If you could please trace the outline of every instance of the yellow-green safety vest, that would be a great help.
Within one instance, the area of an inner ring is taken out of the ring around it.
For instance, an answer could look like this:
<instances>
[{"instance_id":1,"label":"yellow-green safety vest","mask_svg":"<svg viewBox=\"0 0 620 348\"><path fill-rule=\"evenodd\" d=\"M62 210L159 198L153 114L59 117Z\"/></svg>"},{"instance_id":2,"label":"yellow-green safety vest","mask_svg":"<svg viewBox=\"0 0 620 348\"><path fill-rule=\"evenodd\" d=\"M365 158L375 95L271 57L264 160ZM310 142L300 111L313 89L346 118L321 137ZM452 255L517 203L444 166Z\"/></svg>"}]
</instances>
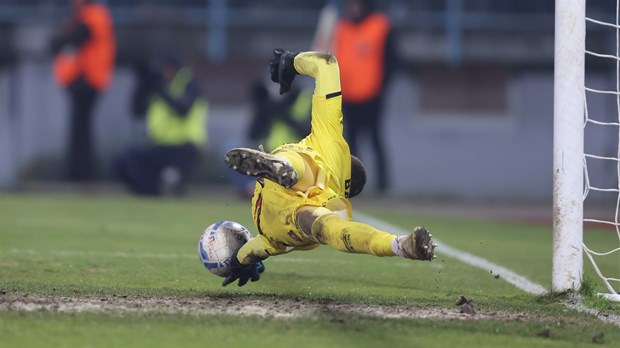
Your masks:
<instances>
[{"instance_id":1,"label":"yellow-green safety vest","mask_svg":"<svg viewBox=\"0 0 620 348\"><path fill-rule=\"evenodd\" d=\"M267 136L266 145L269 152L286 143L294 143L300 141L302 137L299 136L295 130L283 121L277 121L272 125L268 138ZM302 90L297 97L290 109L292 119L299 122L306 121L310 116L310 112L312 100L312 91L306 90Z\"/></svg>"},{"instance_id":2,"label":"yellow-green safety vest","mask_svg":"<svg viewBox=\"0 0 620 348\"><path fill-rule=\"evenodd\" d=\"M207 107L207 102L202 98L197 98L194 102L187 115L181 116L159 96L155 96L151 98L147 113L147 125L149 137L152 142L158 145L174 146L183 144L189 142L201 147L206 141L207 137L206 133ZM179 70L171 82L168 87L168 91L172 97L176 98L181 96L192 79L192 75L188 68L184 68Z\"/></svg>"}]
</instances>

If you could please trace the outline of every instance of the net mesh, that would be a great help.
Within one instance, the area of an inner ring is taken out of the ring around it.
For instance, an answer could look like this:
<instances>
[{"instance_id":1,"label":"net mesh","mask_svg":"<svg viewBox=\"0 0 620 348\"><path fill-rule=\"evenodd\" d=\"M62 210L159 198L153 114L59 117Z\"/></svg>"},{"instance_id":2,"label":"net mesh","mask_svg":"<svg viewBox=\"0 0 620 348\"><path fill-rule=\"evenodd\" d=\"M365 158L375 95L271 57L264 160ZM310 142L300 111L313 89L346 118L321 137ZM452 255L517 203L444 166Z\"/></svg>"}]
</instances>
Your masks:
<instances>
[{"instance_id":1,"label":"net mesh","mask_svg":"<svg viewBox=\"0 0 620 348\"><path fill-rule=\"evenodd\" d=\"M608 274L619 272L617 267L620 263L620 217L620 69L620 0L614 0L615 12L608 11L611 15L605 18L586 15L586 81L585 90L586 100L584 129L586 147L584 151L584 207L595 207L584 211L584 252L609 292L604 296L614 300L620 300L620 274ZM587 245L587 228L591 225L597 225L606 229L615 230L619 242L611 246L606 250L592 250ZM602 257L612 257L617 268L607 269L600 266ZM592 202L601 202L608 207L602 206ZM614 76L609 76L612 71Z\"/></svg>"}]
</instances>

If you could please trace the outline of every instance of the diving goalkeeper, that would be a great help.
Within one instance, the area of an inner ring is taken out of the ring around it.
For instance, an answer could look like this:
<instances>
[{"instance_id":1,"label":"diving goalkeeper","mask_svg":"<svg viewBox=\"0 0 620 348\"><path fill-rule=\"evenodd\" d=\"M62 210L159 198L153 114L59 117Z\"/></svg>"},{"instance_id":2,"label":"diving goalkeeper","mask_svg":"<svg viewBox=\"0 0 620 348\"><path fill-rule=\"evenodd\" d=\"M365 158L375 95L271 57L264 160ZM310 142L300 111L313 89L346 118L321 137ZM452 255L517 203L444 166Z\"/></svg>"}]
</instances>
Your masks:
<instances>
[{"instance_id":1,"label":"diving goalkeeper","mask_svg":"<svg viewBox=\"0 0 620 348\"><path fill-rule=\"evenodd\" d=\"M276 49L270 64L271 80L280 84L280 94L288 92L296 75L301 74L315 78L315 87L312 103L311 133L298 143L282 145L271 153L245 148L230 149L226 154L226 164L235 171L258 178L252 200L252 216L259 234L241 247L233 261L232 273L222 283L223 287L237 280L240 287L250 280L257 281L263 268L261 261L271 256L287 253L296 250L309 250L325 244L344 252L369 254L377 256L399 256L415 260L433 260L435 246L426 228L416 227L410 235L399 236L380 230L370 225L351 221L352 211L348 198L353 197L361 192L366 182L366 172L360 160L350 154L349 146L343 137L343 121L339 69L336 58L329 53L311 52L294 53Z\"/></svg>"}]
</instances>

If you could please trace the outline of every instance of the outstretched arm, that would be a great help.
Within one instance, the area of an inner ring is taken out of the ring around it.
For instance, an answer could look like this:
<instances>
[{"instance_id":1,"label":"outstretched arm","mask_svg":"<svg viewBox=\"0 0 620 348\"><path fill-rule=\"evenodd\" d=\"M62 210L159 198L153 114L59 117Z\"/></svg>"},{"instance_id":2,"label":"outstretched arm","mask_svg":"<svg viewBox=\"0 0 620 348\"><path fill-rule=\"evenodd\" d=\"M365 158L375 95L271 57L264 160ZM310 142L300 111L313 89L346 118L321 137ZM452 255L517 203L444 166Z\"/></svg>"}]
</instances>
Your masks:
<instances>
[{"instance_id":1,"label":"outstretched arm","mask_svg":"<svg viewBox=\"0 0 620 348\"><path fill-rule=\"evenodd\" d=\"M343 125L342 102L339 66L336 57L329 53L319 52L303 52L295 54L277 49L275 53L276 59L270 62L273 81L281 84L281 89L287 90L296 74L301 74L309 76L315 79L315 88L312 103L311 133L298 144L313 148L322 158L326 168L328 168L329 186L340 194L346 195L347 182L351 178L350 155L349 147L343 136Z\"/></svg>"},{"instance_id":2,"label":"outstretched arm","mask_svg":"<svg viewBox=\"0 0 620 348\"><path fill-rule=\"evenodd\" d=\"M341 92L339 68L338 63L335 57L329 53L315 52L303 52L296 55L294 61L294 65L295 69L298 73L315 78L315 87L312 104L312 130L309 138L314 137L318 139L308 139L309 145L316 147L320 147L321 143L329 143L333 141L346 145L342 136L343 130L343 118L341 106ZM343 158L349 158L348 147L344 154ZM328 151L322 151L318 148L316 149L325 156ZM343 159L339 156L334 159L337 163ZM326 144L328 148L334 144Z\"/></svg>"},{"instance_id":3,"label":"outstretched arm","mask_svg":"<svg viewBox=\"0 0 620 348\"><path fill-rule=\"evenodd\" d=\"M275 255L288 252L286 251L280 251L272 247L267 239L263 235L258 235L248 241L237 251L232 260L230 273L221 284L225 286L238 280L238 286L244 286L249 281L254 282L260 280L260 275L265 269L262 261L271 255Z\"/></svg>"},{"instance_id":4,"label":"outstretched arm","mask_svg":"<svg viewBox=\"0 0 620 348\"><path fill-rule=\"evenodd\" d=\"M246 242L237 253L237 260L242 264L252 264L266 259L270 256L275 255L286 253L287 251L277 249L272 246L267 239L262 235L258 235Z\"/></svg>"},{"instance_id":5,"label":"outstretched arm","mask_svg":"<svg viewBox=\"0 0 620 348\"><path fill-rule=\"evenodd\" d=\"M328 99L341 95L340 78L339 66L335 56L330 53L313 51L294 53L280 49L275 49L274 54L275 58L270 61L270 71L272 81L280 84L280 94L284 94L288 92L296 75L301 74L309 76L316 80L314 95L324 97Z\"/></svg>"},{"instance_id":6,"label":"outstretched arm","mask_svg":"<svg viewBox=\"0 0 620 348\"><path fill-rule=\"evenodd\" d=\"M314 96L323 96L328 98L333 95L340 95L341 91L339 66L335 56L329 53L319 52L301 52L295 56L294 63L295 70L299 73L315 78L315 85Z\"/></svg>"}]
</instances>

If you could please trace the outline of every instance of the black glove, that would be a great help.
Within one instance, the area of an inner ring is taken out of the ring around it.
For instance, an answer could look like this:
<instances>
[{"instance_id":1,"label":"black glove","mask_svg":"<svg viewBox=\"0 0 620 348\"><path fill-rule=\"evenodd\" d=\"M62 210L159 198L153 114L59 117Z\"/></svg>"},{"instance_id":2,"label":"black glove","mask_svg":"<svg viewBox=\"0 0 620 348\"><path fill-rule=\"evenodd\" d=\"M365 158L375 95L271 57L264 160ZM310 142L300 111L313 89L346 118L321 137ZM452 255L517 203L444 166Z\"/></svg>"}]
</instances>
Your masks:
<instances>
[{"instance_id":1,"label":"black glove","mask_svg":"<svg viewBox=\"0 0 620 348\"><path fill-rule=\"evenodd\" d=\"M295 77L298 73L294 67L294 59L297 53L293 53L287 50L279 49L275 49L273 53L275 57L269 62L270 68L271 80L280 84L280 95L284 94L288 92Z\"/></svg>"},{"instance_id":2,"label":"black glove","mask_svg":"<svg viewBox=\"0 0 620 348\"><path fill-rule=\"evenodd\" d=\"M240 264L237 259L235 254L232 260L232 266L230 274L228 275L222 283L222 286L225 286L239 279L238 286L243 286L250 280L253 282L260 280L260 273L264 272L265 268L262 262L260 261L256 263L248 265Z\"/></svg>"}]
</instances>

